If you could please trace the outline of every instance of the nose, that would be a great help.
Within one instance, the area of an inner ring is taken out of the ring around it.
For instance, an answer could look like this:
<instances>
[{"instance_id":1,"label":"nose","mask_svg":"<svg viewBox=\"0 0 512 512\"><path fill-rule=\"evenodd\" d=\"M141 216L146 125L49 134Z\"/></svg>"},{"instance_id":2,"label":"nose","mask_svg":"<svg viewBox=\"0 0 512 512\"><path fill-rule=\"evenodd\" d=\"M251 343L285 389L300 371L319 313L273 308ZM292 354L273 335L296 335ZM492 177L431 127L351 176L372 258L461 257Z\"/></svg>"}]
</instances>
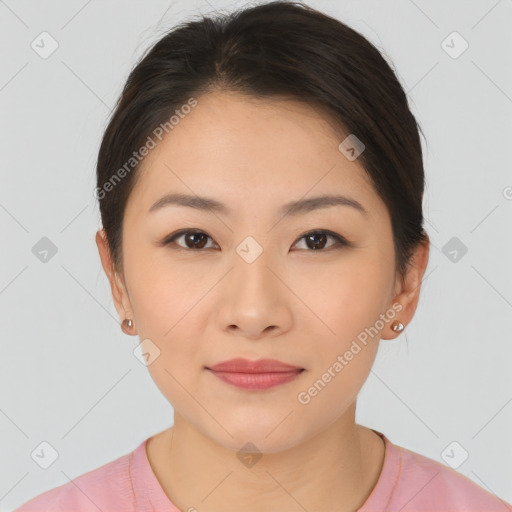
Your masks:
<instances>
[{"instance_id":1,"label":"nose","mask_svg":"<svg viewBox=\"0 0 512 512\"><path fill-rule=\"evenodd\" d=\"M293 295L285 284L286 276L280 275L285 272L263 252L254 261L250 262L236 254L233 260L233 267L222 283L218 314L219 327L223 330L230 331L238 336L253 340L264 338L269 336L275 337L289 330L294 319L290 307L290 300Z\"/></svg>"}]
</instances>

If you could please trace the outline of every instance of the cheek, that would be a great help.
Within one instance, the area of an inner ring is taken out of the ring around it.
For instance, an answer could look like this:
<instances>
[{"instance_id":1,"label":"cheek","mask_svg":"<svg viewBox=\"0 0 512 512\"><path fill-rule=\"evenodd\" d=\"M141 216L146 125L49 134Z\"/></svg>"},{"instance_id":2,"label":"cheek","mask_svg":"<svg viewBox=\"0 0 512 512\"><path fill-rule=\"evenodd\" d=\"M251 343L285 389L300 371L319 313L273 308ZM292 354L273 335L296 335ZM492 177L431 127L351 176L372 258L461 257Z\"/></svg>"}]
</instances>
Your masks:
<instances>
[{"instance_id":1,"label":"cheek","mask_svg":"<svg viewBox=\"0 0 512 512\"><path fill-rule=\"evenodd\" d=\"M207 317L201 309L201 298L207 290L199 278L189 279L185 275L178 276L152 265L151 269L134 273L131 277L131 296L137 322L137 330L141 341L150 339L149 345L158 355L147 367L151 377L163 395L173 406L185 411L193 405L189 395L199 396L198 384L201 380L202 367L206 364L204 350L201 350L201 335L205 330L205 321Z\"/></svg>"},{"instance_id":2,"label":"cheek","mask_svg":"<svg viewBox=\"0 0 512 512\"><path fill-rule=\"evenodd\" d=\"M374 255L358 253L357 258L343 260L343 264L333 265L317 273L315 279L315 287L305 296L307 289L305 283L299 286L305 302L315 314L308 311L304 327L317 342L319 349L312 360L311 373L308 385L322 390L315 399L311 401L312 408L333 405L340 412L354 399L367 378L373 364L378 348L382 323L378 320L385 309L391 283L392 274L387 261Z\"/></svg>"},{"instance_id":3,"label":"cheek","mask_svg":"<svg viewBox=\"0 0 512 512\"><path fill-rule=\"evenodd\" d=\"M187 267L182 264L173 264L170 258L162 258L160 254L152 259L150 254L147 259L141 258L140 263L132 261L128 278L130 285L130 298L138 323L139 334L153 338L166 347L172 347L174 339L185 337L190 336L190 324L192 323L196 332L201 329L201 318L197 318L197 311L200 307L201 299L207 290L207 285L212 279L209 270L206 266ZM149 265L144 261L150 261Z\"/></svg>"},{"instance_id":4,"label":"cheek","mask_svg":"<svg viewBox=\"0 0 512 512\"><path fill-rule=\"evenodd\" d=\"M308 314L308 318L310 337L317 340L317 351L308 350L311 355L310 374L301 390L304 394L303 401L298 400L307 415L324 414L329 409L329 416L333 418L341 414L355 401L360 390L368 376L378 350L381 329L375 329L387 292L387 281L382 278L382 269L376 268L371 270L367 265L363 272L354 267L341 269L336 272L330 272L328 277L317 276L318 290L323 288L324 294L317 292L304 300L317 315Z\"/></svg>"},{"instance_id":5,"label":"cheek","mask_svg":"<svg viewBox=\"0 0 512 512\"><path fill-rule=\"evenodd\" d=\"M369 252L359 251L328 264L318 265L315 270L314 279L293 277L293 289L308 307L307 316L310 325L320 338L328 341L329 352L342 348L366 328L373 326L386 306L392 284L393 270L387 260Z\"/></svg>"},{"instance_id":6,"label":"cheek","mask_svg":"<svg viewBox=\"0 0 512 512\"><path fill-rule=\"evenodd\" d=\"M201 347L202 334L205 330L207 316L202 308L201 297L206 293L205 286L197 276L193 279L160 271L157 267L153 267L150 272L142 273L132 280L133 303L138 321L138 331L141 341L148 338L157 347L159 354L147 368L154 382L169 402L180 411L194 411L194 402L189 396L200 396L199 386L203 366L206 362L204 351Z\"/></svg>"}]
</instances>

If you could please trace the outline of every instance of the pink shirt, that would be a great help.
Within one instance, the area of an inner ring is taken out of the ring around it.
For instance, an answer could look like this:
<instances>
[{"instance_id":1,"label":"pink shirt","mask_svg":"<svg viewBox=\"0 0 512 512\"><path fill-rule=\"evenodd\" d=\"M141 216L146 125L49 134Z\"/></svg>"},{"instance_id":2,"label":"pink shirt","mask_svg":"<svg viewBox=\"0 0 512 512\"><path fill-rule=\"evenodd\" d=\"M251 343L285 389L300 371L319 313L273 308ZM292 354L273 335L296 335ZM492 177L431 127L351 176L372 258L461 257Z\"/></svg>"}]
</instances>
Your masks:
<instances>
[{"instance_id":1,"label":"pink shirt","mask_svg":"<svg viewBox=\"0 0 512 512\"><path fill-rule=\"evenodd\" d=\"M358 512L439 512L443 511L500 512L512 511L512 506L495 496L455 470L436 461L391 443L382 433L375 431L385 440L385 458L380 476L372 492ZM147 438L134 451L80 476L61 486L42 493L24 504L13 512L68 512L89 511L93 512L136 511L180 512L164 492L151 468L145 449Z\"/></svg>"}]
</instances>

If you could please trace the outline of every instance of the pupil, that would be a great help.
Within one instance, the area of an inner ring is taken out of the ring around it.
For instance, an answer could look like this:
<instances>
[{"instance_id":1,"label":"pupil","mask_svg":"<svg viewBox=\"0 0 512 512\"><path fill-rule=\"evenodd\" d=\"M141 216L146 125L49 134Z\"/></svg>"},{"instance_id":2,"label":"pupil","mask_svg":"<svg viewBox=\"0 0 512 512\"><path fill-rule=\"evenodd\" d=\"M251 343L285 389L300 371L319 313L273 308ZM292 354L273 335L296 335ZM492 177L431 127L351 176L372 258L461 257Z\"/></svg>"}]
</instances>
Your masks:
<instances>
[{"instance_id":1,"label":"pupil","mask_svg":"<svg viewBox=\"0 0 512 512\"><path fill-rule=\"evenodd\" d=\"M201 237L204 235L200 233L189 233L189 235L187 237L187 241L191 241L193 246L198 249L197 244L199 243L199 248L200 248L204 247L205 243L200 244L195 238L196 237Z\"/></svg>"},{"instance_id":2,"label":"pupil","mask_svg":"<svg viewBox=\"0 0 512 512\"><path fill-rule=\"evenodd\" d=\"M316 233L317 234L310 234L308 238L314 242L314 248L316 249L320 248L316 246L319 244L317 237L321 237L325 238L325 235ZM320 241L321 249L324 245L323 243L322 245Z\"/></svg>"}]
</instances>

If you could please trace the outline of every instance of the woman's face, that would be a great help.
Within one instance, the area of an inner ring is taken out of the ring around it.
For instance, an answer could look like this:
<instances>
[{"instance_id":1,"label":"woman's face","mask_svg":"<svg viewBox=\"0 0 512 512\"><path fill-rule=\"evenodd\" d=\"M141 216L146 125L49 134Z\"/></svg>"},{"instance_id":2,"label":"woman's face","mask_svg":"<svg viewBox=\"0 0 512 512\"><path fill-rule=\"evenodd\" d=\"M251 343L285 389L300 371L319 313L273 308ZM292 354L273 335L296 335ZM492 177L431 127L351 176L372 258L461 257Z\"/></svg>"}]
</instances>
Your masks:
<instances>
[{"instance_id":1,"label":"woman's face","mask_svg":"<svg viewBox=\"0 0 512 512\"><path fill-rule=\"evenodd\" d=\"M354 401L368 375L377 351L380 334L395 319L405 319L391 307L397 304L394 247L389 213L355 158L352 162L338 148L344 137L335 134L330 123L310 106L290 101L255 100L232 93L217 93L197 98L198 103L143 160L142 174L127 204L123 225L124 282L123 301L115 300L121 318L132 318L139 336L149 354L149 372L163 394L186 421L218 443L236 451L250 439L262 452L282 451L308 439L342 417ZM262 390L245 390L220 379L206 368L232 358L274 359L305 369L289 382ZM168 194L184 194L197 204L198 197L211 199L223 207L195 208L170 202L151 211L152 206ZM310 208L307 201L323 196L344 196L358 202L366 212L352 206L321 201ZM195 230L200 235L183 234L167 245L162 243L178 230ZM284 212L285 204L305 201L303 206ZM322 232L315 236L304 236L314 230ZM331 235L339 235L348 245Z\"/></svg>"}]
</instances>

